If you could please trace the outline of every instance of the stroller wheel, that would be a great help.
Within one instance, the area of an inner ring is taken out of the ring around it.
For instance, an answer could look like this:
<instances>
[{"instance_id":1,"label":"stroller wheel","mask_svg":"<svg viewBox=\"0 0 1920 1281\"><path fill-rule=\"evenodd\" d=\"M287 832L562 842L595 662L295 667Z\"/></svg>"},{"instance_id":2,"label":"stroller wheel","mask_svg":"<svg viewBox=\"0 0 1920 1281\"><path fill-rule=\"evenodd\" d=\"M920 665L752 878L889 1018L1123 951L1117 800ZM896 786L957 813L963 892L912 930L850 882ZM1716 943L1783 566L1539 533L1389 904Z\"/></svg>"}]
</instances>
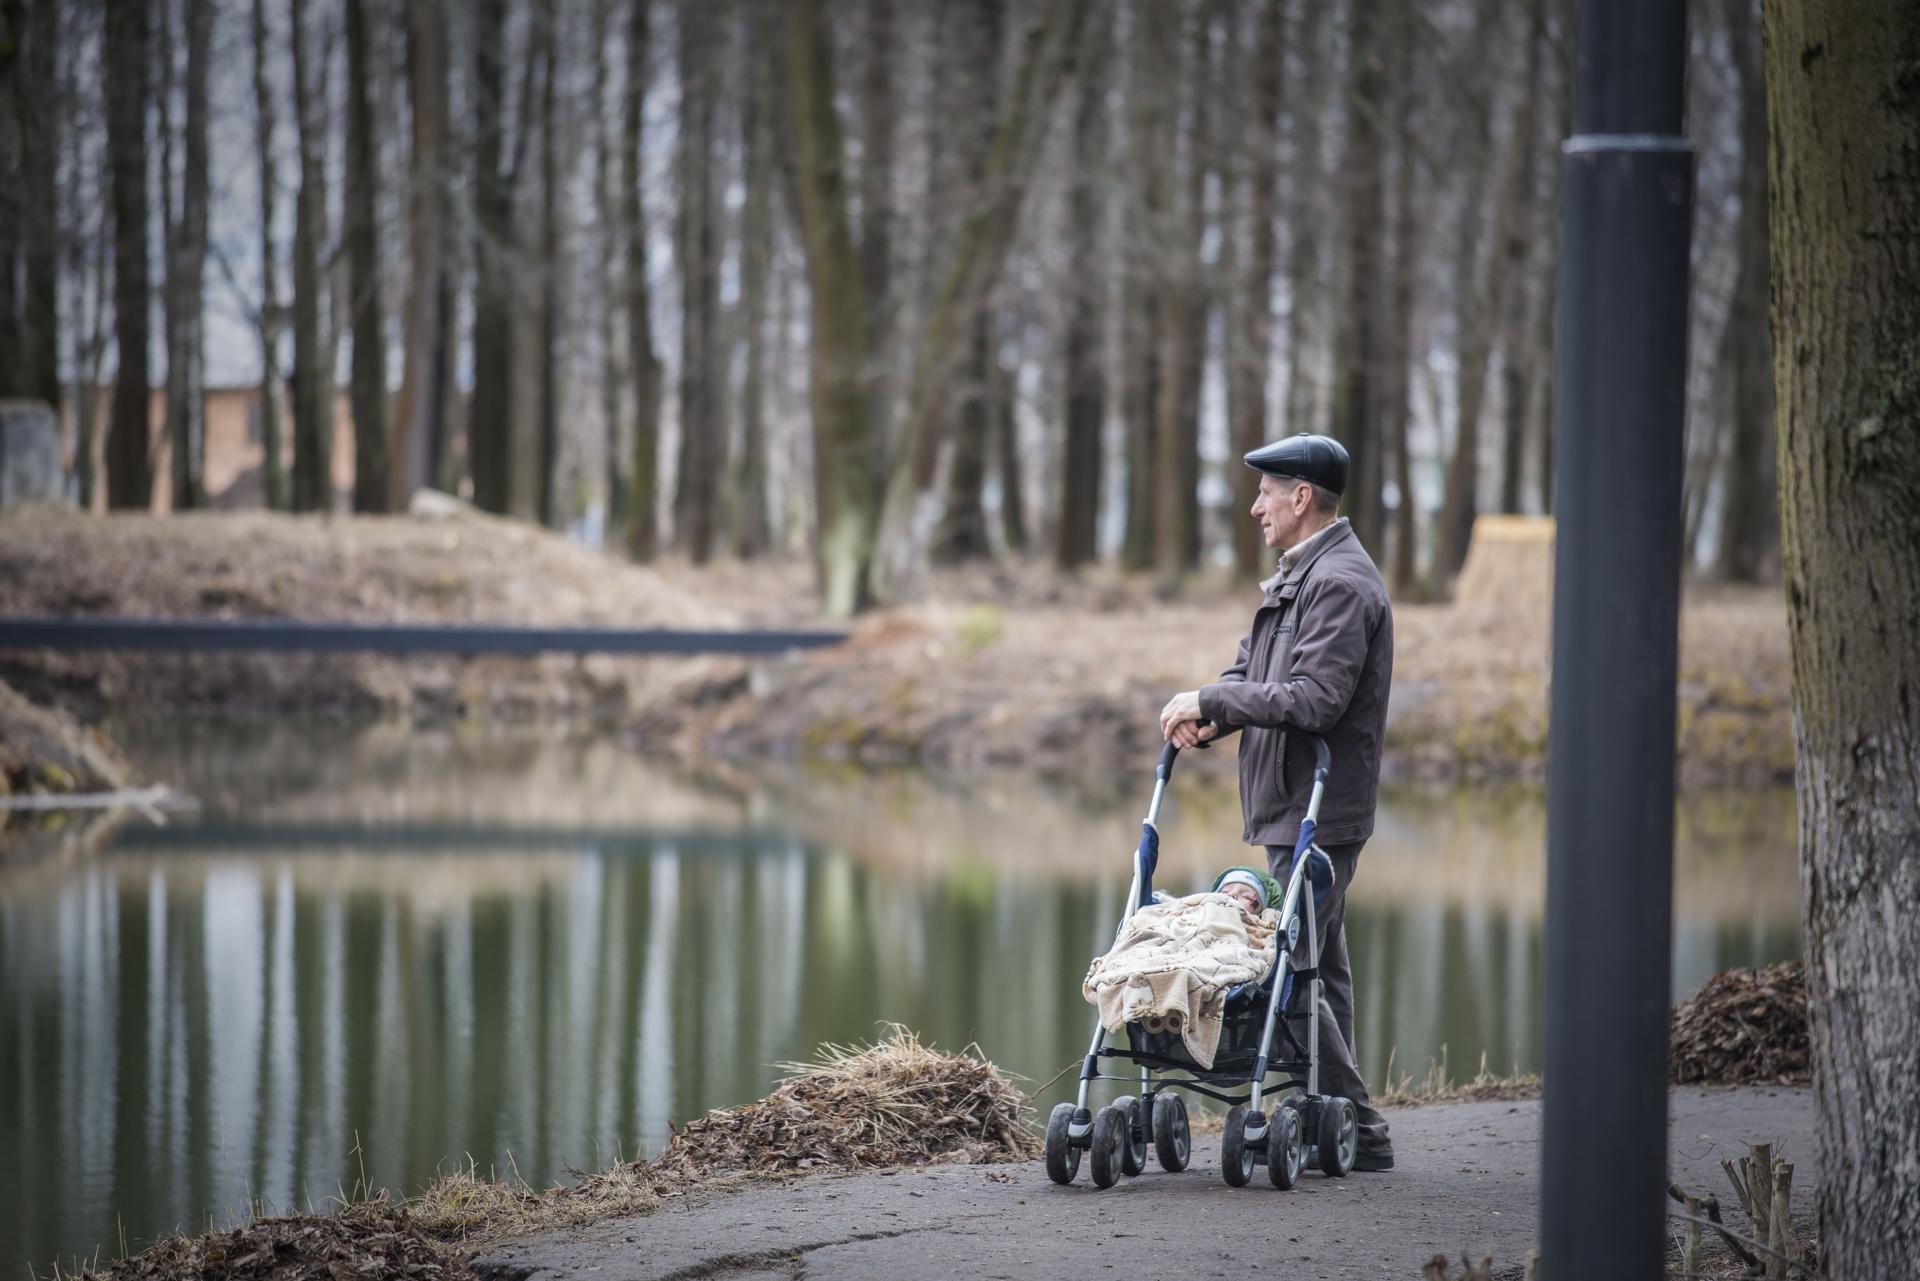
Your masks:
<instances>
[{"instance_id":1,"label":"stroller wheel","mask_svg":"<svg viewBox=\"0 0 1920 1281\"><path fill-rule=\"evenodd\" d=\"M1318 1144L1318 1156L1321 1170L1330 1177L1344 1177L1352 1170L1357 1152L1357 1122L1355 1108L1350 1099L1332 1095L1325 1100L1320 1110Z\"/></svg>"},{"instance_id":2,"label":"stroller wheel","mask_svg":"<svg viewBox=\"0 0 1920 1281\"><path fill-rule=\"evenodd\" d=\"M1182 1098L1175 1093L1167 1092L1159 1095L1155 1100L1152 1126L1156 1155L1162 1169L1168 1172L1179 1172L1187 1168L1191 1157L1191 1133L1186 1107Z\"/></svg>"},{"instance_id":3,"label":"stroller wheel","mask_svg":"<svg viewBox=\"0 0 1920 1281\"><path fill-rule=\"evenodd\" d=\"M1299 1112L1292 1107L1282 1106L1273 1113L1268 1136L1267 1163L1270 1178L1274 1186L1281 1190L1288 1190L1295 1186L1304 1164L1304 1154L1301 1140Z\"/></svg>"},{"instance_id":4,"label":"stroller wheel","mask_svg":"<svg viewBox=\"0 0 1920 1281\"><path fill-rule=\"evenodd\" d=\"M1054 1182L1064 1185L1072 1183L1077 1173L1081 1158L1081 1149L1072 1145L1069 1134L1075 1108L1072 1103L1062 1102L1053 1109L1047 1127L1045 1145L1045 1163L1048 1175Z\"/></svg>"},{"instance_id":5,"label":"stroller wheel","mask_svg":"<svg viewBox=\"0 0 1920 1281\"><path fill-rule=\"evenodd\" d=\"M1129 1116L1119 1107L1110 1105L1100 1109L1094 1116L1090 1138L1090 1158L1092 1179L1096 1186L1103 1189L1113 1186L1119 1179L1122 1168L1122 1149L1129 1141L1127 1129Z\"/></svg>"},{"instance_id":6,"label":"stroller wheel","mask_svg":"<svg viewBox=\"0 0 1920 1281\"><path fill-rule=\"evenodd\" d=\"M1121 1146L1122 1170L1129 1177L1141 1175L1146 1169L1149 1127L1148 1114L1139 1096L1125 1095L1116 1100L1116 1105L1123 1114L1126 1124L1126 1137Z\"/></svg>"},{"instance_id":7,"label":"stroller wheel","mask_svg":"<svg viewBox=\"0 0 1920 1281\"><path fill-rule=\"evenodd\" d=\"M1250 1114L1244 1105L1236 1105L1228 1111L1222 1140L1221 1159L1223 1176L1228 1184L1235 1187L1244 1187L1249 1183L1257 1160L1256 1152L1244 1140Z\"/></svg>"}]
</instances>

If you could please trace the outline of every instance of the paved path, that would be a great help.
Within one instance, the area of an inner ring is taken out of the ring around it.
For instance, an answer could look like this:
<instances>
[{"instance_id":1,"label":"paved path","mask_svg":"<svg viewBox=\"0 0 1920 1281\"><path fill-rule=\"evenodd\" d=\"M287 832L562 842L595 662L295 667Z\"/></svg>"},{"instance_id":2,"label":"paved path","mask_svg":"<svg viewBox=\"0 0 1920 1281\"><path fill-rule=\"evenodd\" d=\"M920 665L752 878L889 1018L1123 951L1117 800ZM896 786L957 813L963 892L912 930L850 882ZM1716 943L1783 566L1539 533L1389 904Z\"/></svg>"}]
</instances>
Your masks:
<instances>
[{"instance_id":1,"label":"paved path","mask_svg":"<svg viewBox=\"0 0 1920 1281\"><path fill-rule=\"evenodd\" d=\"M1273 1190L1261 1169L1248 1189L1229 1189L1218 1173L1218 1137L1196 1138L1194 1166L1178 1176L1150 1170L1105 1192L1092 1188L1085 1162L1073 1187L1051 1185L1040 1164L948 1167L819 1179L719 1196L701 1204L530 1239L478 1261L482 1274L505 1278L769 1281L776 1277L900 1281L922 1278L1095 1279L1143 1276L1243 1277L1251 1261L1290 1260L1288 1278L1415 1278L1435 1251L1493 1253L1497 1275L1517 1275L1536 1230L1538 1103L1447 1104L1392 1114L1398 1161L1395 1172L1331 1180L1312 1172L1287 1194ZM1812 1215L1813 1103L1807 1090L1761 1087L1732 1090L1676 1089L1670 1106L1670 1170L1681 1186L1731 1199L1717 1161L1763 1138L1796 1164L1795 1213Z\"/></svg>"}]
</instances>

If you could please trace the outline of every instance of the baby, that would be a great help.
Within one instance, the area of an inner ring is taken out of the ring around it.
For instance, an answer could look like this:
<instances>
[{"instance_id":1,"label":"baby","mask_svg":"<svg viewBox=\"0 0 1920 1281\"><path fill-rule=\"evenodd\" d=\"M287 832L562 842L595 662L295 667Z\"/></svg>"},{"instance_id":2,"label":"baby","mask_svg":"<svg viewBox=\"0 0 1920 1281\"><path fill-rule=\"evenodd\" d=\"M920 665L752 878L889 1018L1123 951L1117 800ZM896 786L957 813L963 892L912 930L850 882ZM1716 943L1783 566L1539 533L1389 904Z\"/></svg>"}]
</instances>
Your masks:
<instances>
[{"instance_id":1,"label":"baby","mask_svg":"<svg viewBox=\"0 0 1920 1281\"><path fill-rule=\"evenodd\" d=\"M1222 874L1212 888L1214 892L1225 894L1237 902L1248 919L1256 919L1267 907L1268 892L1260 877L1248 868L1233 868Z\"/></svg>"}]
</instances>

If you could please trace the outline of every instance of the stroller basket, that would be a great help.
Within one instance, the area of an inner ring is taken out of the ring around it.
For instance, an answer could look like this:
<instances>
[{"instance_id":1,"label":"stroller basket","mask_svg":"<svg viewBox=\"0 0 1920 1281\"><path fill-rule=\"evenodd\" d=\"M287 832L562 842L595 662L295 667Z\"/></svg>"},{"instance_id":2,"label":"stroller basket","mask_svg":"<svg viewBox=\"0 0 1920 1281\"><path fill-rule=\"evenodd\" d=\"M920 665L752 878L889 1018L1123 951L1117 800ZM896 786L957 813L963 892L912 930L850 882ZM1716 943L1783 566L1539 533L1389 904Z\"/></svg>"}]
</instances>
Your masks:
<instances>
[{"instance_id":1,"label":"stroller basket","mask_svg":"<svg viewBox=\"0 0 1920 1281\"><path fill-rule=\"evenodd\" d=\"M1111 1187L1121 1174L1142 1174L1149 1144L1164 1171L1184 1171L1191 1156L1191 1132L1182 1090L1230 1104L1222 1140L1222 1173L1230 1186L1245 1186L1262 1163L1276 1188L1292 1188L1309 1159L1334 1178L1350 1172L1356 1155L1357 1126L1353 1102L1318 1092L1319 1011L1321 999L1314 903L1332 888L1332 864L1312 840L1331 762L1323 740L1304 734L1316 756L1314 783L1280 904L1275 966L1264 981L1227 998L1213 1063L1204 1069L1192 1058L1179 1031L1128 1023L1125 1048L1109 1045L1098 1018L1080 1076L1076 1101L1055 1106L1046 1129L1046 1167L1055 1183L1071 1184L1086 1153L1097 1187ZM1150 901L1159 848L1158 817L1179 749L1169 743L1162 752L1121 921ZM1090 1088L1106 1080L1130 1087L1096 1113L1089 1108ZM1289 944L1303 930L1311 965L1296 968ZM1270 1114L1263 1110L1263 1095L1277 1088L1282 1098ZM1125 1062L1137 1070L1126 1075L1102 1071L1103 1065Z\"/></svg>"}]
</instances>

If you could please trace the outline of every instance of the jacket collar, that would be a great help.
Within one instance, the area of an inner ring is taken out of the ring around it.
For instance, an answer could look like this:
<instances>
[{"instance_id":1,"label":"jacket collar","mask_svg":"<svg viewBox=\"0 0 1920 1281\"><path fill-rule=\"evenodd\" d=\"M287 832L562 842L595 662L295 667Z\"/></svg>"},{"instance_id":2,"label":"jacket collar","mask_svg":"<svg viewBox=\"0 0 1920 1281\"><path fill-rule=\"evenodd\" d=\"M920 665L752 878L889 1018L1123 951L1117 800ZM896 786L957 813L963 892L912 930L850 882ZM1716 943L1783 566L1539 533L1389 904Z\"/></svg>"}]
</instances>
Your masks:
<instances>
[{"instance_id":1,"label":"jacket collar","mask_svg":"<svg viewBox=\"0 0 1920 1281\"><path fill-rule=\"evenodd\" d=\"M1350 521L1344 516L1318 531L1300 544L1303 554L1290 571L1281 569L1260 584L1264 594L1271 596L1288 583L1296 583L1303 579L1314 563L1330 548L1353 536Z\"/></svg>"}]
</instances>

